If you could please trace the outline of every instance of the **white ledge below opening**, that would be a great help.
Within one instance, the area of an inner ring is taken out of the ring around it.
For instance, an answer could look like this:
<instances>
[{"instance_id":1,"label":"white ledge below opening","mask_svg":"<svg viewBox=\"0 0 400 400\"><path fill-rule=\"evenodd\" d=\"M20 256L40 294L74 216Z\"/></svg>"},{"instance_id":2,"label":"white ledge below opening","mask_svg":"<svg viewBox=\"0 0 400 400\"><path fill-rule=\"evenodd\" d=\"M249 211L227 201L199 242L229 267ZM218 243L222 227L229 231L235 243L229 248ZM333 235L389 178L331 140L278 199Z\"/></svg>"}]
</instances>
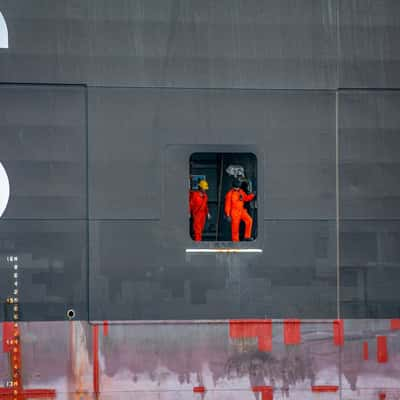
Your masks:
<instances>
[{"instance_id":1,"label":"white ledge below opening","mask_svg":"<svg viewBox=\"0 0 400 400\"><path fill-rule=\"evenodd\" d=\"M184 250L187 253L262 253L263 251L262 249L252 248L192 248Z\"/></svg>"}]
</instances>

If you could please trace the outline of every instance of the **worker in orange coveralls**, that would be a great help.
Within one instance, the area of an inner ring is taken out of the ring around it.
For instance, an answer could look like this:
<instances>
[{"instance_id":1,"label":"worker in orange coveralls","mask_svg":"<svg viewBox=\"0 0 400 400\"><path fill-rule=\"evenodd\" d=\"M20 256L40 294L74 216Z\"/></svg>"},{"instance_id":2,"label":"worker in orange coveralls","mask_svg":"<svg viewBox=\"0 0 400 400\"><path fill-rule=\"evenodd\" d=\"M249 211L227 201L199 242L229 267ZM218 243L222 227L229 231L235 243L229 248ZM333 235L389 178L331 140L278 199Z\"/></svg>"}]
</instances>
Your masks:
<instances>
[{"instance_id":1,"label":"worker in orange coveralls","mask_svg":"<svg viewBox=\"0 0 400 400\"><path fill-rule=\"evenodd\" d=\"M255 197L255 193L246 194L244 190L241 188L241 184L238 179L234 179L232 183L232 189L226 194L225 201L225 212L227 219L231 224L232 242L239 242L239 232L240 222L243 221L245 225L244 241L252 241L253 239L251 236L253 220L244 206L245 202L252 201Z\"/></svg>"},{"instance_id":2,"label":"worker in orange coveralls","mask_svg":"<svg viewBox=\"0 0 400 400\"><path fill-rule=\"evenodd\" d=\"M189 195L189 199L190 213L192 218L194 237L194 241L202 241L202 235L205 225L207 218L210 218L210 215L208 211L208 196L206 192L209 188L208 182L205 180L201 180L198 185L200 190L191 190Z\"/></svg>"}]
</instances>

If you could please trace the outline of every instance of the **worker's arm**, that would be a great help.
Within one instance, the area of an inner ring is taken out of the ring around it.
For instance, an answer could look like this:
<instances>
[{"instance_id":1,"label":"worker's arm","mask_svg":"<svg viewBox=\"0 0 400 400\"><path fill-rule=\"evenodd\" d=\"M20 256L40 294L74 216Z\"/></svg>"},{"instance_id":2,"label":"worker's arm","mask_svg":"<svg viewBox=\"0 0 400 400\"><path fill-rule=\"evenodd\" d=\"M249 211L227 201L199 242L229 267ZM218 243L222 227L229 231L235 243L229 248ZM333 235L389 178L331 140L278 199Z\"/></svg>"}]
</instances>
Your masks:
<instances>
[{"instance_id":1,"label":"worker's arm","mask_svg":"<svg viewBox=\"0 0 400 400\"><path fill-rule=\"evenodd\" d=\"M229 191L226 196L225 199L225 213L227 217L230 217L231 211L231 199L232 193L233 192Z\"/></svg>"},{"instance_id":2,"label":"worker's arm","mask_svg":"<svg viewBox=\"0 0 400 400\"><path fill-rule=\"evenodd\" d=\"M245 202L247 202L251 201L255 198L255 194L253 193L248 194L244 193L243 198Z\"/></svg>"}]
</instances>

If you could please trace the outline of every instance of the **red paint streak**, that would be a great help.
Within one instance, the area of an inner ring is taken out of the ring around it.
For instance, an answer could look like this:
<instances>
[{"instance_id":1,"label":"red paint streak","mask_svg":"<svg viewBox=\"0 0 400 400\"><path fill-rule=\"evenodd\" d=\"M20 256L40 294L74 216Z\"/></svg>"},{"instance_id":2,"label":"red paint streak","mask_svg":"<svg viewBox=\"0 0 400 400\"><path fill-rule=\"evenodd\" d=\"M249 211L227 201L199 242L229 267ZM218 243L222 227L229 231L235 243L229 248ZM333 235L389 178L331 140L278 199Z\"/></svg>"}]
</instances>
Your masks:
<instances>
[{"instance_id":1,"label":"red paint streak","mask_svg":"<svg viewBox=\"0 0 400 400\"><path fill-rule=\"evenodd\" d=\"M234 339L245 338L258 338L258 347L259 351L272 351L272 320L266 319L255 319L253 320L230 320L229 327L229 332L230 338Z\"/></svg>"},{"instance_id":2,"label":"red paint streak","mask_svg":"<svg viewBox=\"0 0 400 400\"><path fill-rule=\"evenodd\" d=\"M340 319L336 319L338 320L333 321L333 335L334 345L337 346L343 346L344 344L344 321Z\"/></svg>"},{"instance_id":3,"label":"red paint streak","mask_svg":"<svg viewBox=\"0 0 400 400\"><path fill-rule=\"evenodd\" d=\"M284 320L284 341L285 345L297 345L301 343L301 322L300 320L292 319L286 319L288 320Z\"/></svg>"},{"instance_id":4,"label":"red paint streak","mask_svg":"<svg viewBox=\"0 0 400 400\"><path fill-rule=\"evenodd\" d=\"M92 336L93 344L93 389L95 394L99 394L100 391L99 386L99 334L98 325L94 325L93 328L93 338Z\"/></svg>"},{"instance_id":5,"label":"red paint streak","mask_svg":"<svg viewBox=\"0 0 400 400\"><path fill-rule=\"evenodd\" d=\"M252 388L253 392L262 394L262 400L273 400L273 388L270 386L256 386Z\"/></svg>"},{"instance_id":6,"label":"red paint streak","mask_svg":"<svg viewBox=\"0 0 400 400\"><path fill-rule=\"evenodd\" d=\"M377 336L377 359L378 363L386 363L388 360L387 338L386 336L385 336Z\"/></svg>"},{"instance_id":7,"label":"red paint streak","mask_svg":"<svg viewBox=\"0 0 400 400\"><path fill-rule=\"evenodd\" d=\"M206 391L205 387L203 386L196 386L198 387L194 387L193 390L194 393L205 393Z\"/></svg>"},{"instance_id":8,"label":"red paint streak","mask_svg":"<svg viewBox=\"0 0 400 400\"><path fill-rule=\"evenodd\" d=\"M379 393L379 400L385 400L386 398L386 393Z\"/></svg>"},{"instance_id":9,"label":"red paint streak","mask_svg":"<svg viewBox=\"0 0 400 400\"><path fill-rule=\"evenodd\" d=\"M368 342L363 342L363 358L366 362L369 358L369 349Z\"/></svg>"},{"instance_id":10,"label":"red paint streak","mask_svg":"<svg viewBox=\"0 0 400 400\"><path fill-rule=\"evenodd\" d=\"M272 391L270 392L262 392L262 400L273 400L273 393Z\"/></svg>"},{"instance_id":11,"label":"red paint streak","mask_svg":"<svg viewBox=\"0 0 400 400\"><path fill-rule=\"evenodd\" d=\"M257 331L258 327L264 320L230 320L229 327L229 334L232 339L257 337Z\"/></svg>"},{"instance_id":12,"label":"red paint streak","mask_svg":"<svg viewBox=\"0 0 400 400\"><path fill-rule=\"evenodd\" d=\"M12 351L12 346L11 344L7 344L7 341L9 341L13 339L13 323L11 322L3 322L3 352L8 353Z\"/></svg>"},{"instance_id":13,"label":"red paint streak","mask_svg":"<svg viewBox=\"0 0 400 400\"><path fill-rule=\"evenodd\" d=\"M14 389L12 388L0 388L0 398L8 398L12 396L13 394Z\"/></svg>"},{"instance_id":14,"label":"red paint streak","mask_svg":"<svg viewBox=\"0 0 400 400\"><path fill-rule=\"evenodd\" d=\"M241 338L244 336L244 332L243 327L245 323L244 321L238 320L230 320L229 323L229 334L230 338L235 339Z\"/></svg>"},{"instance_id":15,"label":"red paint streak","mask_svg":"<svg viewBox=\"0 0 400 400\"><path fill-rule=\"evenodd\" d=\"M267 336L259 336L258 339L258 350L261 352L268 352L272 351L272 324L271 326L271 333Z\"/></svg>"},{"instance_id":16,"label":"red paint streak","mask_svg":"<svg viewBox=\"0 0 400 400\"><path fill-rule=\"evenodd\" d=\"M103 334L104 336L108 336L109 329L109 325L108 321L104 321L103 324Z\"/></svg>"},{"instance_id":17,"label":"red paint streak","mask_svg":"<svg viewBox=\"0 0 400 400\"><path fill-rule=\"evenodd\" d=\"M339 386L331 385L320 385L316 386L312 386L312 392L316 392L320 393L325 392L336 392L339 390Z\"/></svg>"},{"instance_id":18,"label":"red paint streak","mask_svg":"<svg viewBox=\"0 0 400 400\"><path fill-rule=\"evenodd\" d=\"M391 331L392 330L400 330L400 319L391 319L390 324Z\"/></svg>"},{"instance_id":19,"label":"red paint streak","mask_svg":"<svg viewBox=\"0 0 400 400\"><path fill-rule=\"evenodd\" d=\"M24 390L23 395L27 398L44 398L42 397L49 398L55 398L56 396L56 391L51 389L28 389Z\"/></svg>"},{"instance_id":20,"label":"red paint streak","mask_svg":"<svg viewBox=\"0 0 400 400\"><path fill-rule=\"evenodd\" d=\"M41 399L46 398L46 399L51 398L56 398L56 391L51 389L27 389L23 391L16 395L14 393L15 388L0 388L0 398L4 398L8 399L17 397L19 399L17 400L37 398Z\"/></svg>"}]
</instances>

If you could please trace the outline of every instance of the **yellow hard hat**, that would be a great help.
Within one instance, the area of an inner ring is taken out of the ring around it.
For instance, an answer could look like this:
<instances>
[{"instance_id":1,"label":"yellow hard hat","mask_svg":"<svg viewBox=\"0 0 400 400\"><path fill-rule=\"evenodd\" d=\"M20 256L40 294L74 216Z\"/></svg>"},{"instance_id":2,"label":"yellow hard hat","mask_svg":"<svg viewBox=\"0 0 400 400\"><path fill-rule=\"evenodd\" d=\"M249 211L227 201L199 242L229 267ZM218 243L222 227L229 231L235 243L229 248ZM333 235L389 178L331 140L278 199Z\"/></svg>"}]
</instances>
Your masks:
<instances>
[{"instance_id":1,"label":"yellow hard hat","mask_svg":"<svg viewBox=\"0 0 400 400\"><path fill-rule=\"evenodd\" d=\"M205 180L200 180L200 181L198 185L202 190L208 190L209 188L208 182Z\"/></svg>"}]
</instances>

